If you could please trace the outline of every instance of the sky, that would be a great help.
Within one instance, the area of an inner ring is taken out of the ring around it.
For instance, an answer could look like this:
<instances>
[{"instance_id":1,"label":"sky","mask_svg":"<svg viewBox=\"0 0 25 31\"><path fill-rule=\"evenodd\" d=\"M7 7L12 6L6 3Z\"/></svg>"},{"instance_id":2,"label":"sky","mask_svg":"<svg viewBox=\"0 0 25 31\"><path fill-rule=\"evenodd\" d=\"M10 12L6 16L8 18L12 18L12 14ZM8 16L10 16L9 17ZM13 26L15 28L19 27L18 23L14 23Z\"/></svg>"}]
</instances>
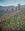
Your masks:
<instances>
[{"instance_id":1,"label":"sky","mask_svg":"<svg viewBox=\"0 0 25 31\"><path fill-rule=\"evenodd\" d=\"M24 5L25 4L25 0L0 0L0 6L11 6L9 5L18 6L16 5L20 3L22 5Z\"/></svg>"}]
</instances>

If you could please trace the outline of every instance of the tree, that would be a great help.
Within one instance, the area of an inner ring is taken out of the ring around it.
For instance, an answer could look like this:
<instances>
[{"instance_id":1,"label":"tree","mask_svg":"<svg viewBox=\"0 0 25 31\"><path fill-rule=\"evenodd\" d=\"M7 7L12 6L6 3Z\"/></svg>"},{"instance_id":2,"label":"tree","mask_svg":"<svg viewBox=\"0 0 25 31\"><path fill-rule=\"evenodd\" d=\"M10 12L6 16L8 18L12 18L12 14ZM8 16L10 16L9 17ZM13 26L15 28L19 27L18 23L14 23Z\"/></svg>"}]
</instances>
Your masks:
<instances>
[{"instance_id":1,"label":"tree","mask_svg":"<svg viewBox=\"0 0 25 31\"><path fill-rule=\"evenodd\" d=\"M18 10L20 10L20 4L18 4Z\"/></svg>"}]
</instances>

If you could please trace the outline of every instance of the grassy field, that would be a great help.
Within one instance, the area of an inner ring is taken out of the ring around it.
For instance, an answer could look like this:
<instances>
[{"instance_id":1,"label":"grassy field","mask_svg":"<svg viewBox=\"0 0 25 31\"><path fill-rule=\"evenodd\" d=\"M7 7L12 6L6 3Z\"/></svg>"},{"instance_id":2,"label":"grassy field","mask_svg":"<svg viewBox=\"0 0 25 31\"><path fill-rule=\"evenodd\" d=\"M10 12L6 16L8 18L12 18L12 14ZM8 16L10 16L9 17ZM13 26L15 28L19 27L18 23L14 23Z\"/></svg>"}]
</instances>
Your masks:
<instances>
[{"instance_id":1,"label":"grassy field","mask_svg":"<svg viewBox=\"0 0 25 31\"><path fill-rule=\"evenodd\" d=\"M25 16L20 14L18 14L14 16L3 16L1 17L3 21L3 27L2 25L3 29L2 27L3 30L7 28L17 29L16 28L18 27L23 29L24 31L25 29Z\"/></svg>"}]
</instances>

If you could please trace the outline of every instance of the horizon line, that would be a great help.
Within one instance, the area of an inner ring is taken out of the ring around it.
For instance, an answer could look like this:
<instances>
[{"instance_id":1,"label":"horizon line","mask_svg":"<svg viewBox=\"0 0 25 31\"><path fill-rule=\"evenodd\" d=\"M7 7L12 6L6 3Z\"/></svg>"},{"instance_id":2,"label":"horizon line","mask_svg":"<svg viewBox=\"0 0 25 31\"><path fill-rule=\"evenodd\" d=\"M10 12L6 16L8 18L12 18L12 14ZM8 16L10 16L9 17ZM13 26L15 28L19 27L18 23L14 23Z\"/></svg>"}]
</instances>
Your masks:
<instances>
[{"instance_id":1,"label":"horizon line","mask_svg":"<svg viewBox=\"0 0 25 31\"><path fill-rule=\"evenodd\" d=\"M1 6L18 6L18 4L16 5L0 5ZM25 5L25 4L19 4L21 5Z\"/></svg>"}]
</instances>

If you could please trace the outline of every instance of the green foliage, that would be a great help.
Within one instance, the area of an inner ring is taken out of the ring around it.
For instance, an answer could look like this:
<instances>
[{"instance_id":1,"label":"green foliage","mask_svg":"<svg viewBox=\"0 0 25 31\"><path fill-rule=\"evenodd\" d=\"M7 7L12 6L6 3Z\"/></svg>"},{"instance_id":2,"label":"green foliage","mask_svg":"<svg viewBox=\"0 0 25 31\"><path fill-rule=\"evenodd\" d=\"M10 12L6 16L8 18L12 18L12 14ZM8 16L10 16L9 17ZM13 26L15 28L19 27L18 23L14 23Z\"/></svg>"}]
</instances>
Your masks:
<instances>
[{"instance_id":1,"label":"green foliage","mask_svg":"<svg viewBox=\"0 0 25 31\"><path fill-rule=\"evenodd\" d=\"M16 27L23 28L21 29L25 30L25 21L22 20L21 17L22 16L24 15L19 16L21 15L16 15L18 16L15 16L11 18L13 20L10 20L16 23ZM12 22L11 23L12 25Z\"/></svg>"},{"instance_id":2,"label":"green foliage","mask_svg":"<svg viewBox=\"0 0 25 31\"><path fill-rule=\"evenodd\" d=\"M24 15L15 15L14 17L13 15L10 19L6 20L6 23L5 21L3 26L4 28L11 27L12 29L13 26L16 27L23 28L21 29L25 30L25 21L22 20L21 17L22 16ZM13 25L14 23L16 25Z\"/></svg>"}]
</instances>

